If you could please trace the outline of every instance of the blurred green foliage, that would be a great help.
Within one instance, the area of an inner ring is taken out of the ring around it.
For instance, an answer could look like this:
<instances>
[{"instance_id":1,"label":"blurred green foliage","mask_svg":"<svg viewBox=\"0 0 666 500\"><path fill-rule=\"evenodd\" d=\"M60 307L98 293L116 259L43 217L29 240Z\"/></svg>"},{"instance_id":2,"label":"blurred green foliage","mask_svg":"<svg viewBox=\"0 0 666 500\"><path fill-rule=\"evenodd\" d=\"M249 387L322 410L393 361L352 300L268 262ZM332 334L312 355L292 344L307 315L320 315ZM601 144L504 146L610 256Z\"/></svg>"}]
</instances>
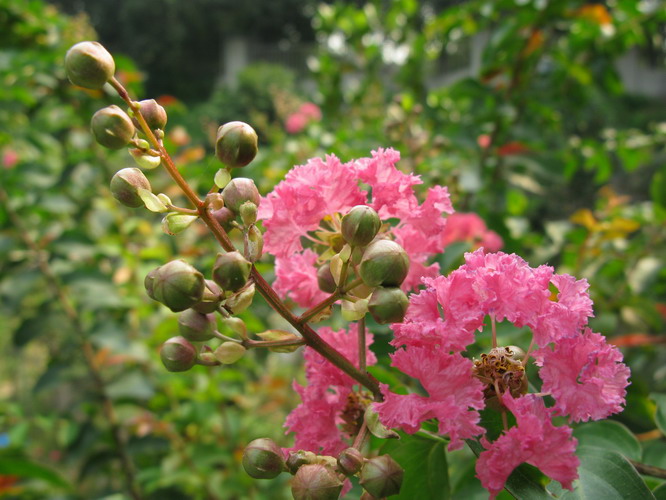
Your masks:
<instances>
[{"instance_id":1,"label":"blurred green foliage","mask_svg":"<svg viewBox=\"0 0 666 500\"><path fill-rule=\"evenodd\" d=\"M214 90L206 104L190 109L182 101L164 101L170 115L166 144L199 193L209 190L216 167L211 151L213 132L221 120L242 119L256 125L264 145L256 161L245 169L265 194L291 166L331 151L346 160L389 145L402 151L404 168L423 176L425 188L437 182L450 187L457 210L478 212L504 238L507 250L519 253L533 264L547 262L589 281L596 308L593 326L623 348L633 373L627 408L611 429L582 425L575 431L582 442L610 435L617 446L602 444L608 451L665 468L666 318L666 129L663 102L626 93L617 70L617 60L630 49L663 62L665 12L648 2L619 1L593 5L571 0L554 2L472 1L438 10L423 8L416 0L321 5L312 19L320 50L311 65L318 92L307 97L287 69L260 64L242 71L237 88ZM236 367L168 374L159 363L157 347L176 332L176 319L144 297L142 280L147 271L179 254L203 268L210 268L217 249L199 224L175 239L159 233L159 218L119 207L106 188L114 171L131 164L127 152L109 153L94 145L87 127L93 111L114 100L110 94L71 88L61 66L65 51L76 41L96 38L85 16L67 17L38 0L0 0L0 188L10 199L0 199L0 336L0 493L12 498L110 498L128 487L103 401L112 401L126 452L137 469L136 483L146 498L288 498L285 478L270 482L252 481L238 468L243 445L257 437L269 436L288 446L281 434L285 413L298 403L289 385L298 372L300 356L258 354L246 358ZM473 473L474 454L466 450L437 457L443 498L486 498ZM286 119L310 99L322 105L323 121L311 121L297 134L285 131ZM409 461L442 449L442 445L405 436L400 445L391 444L400 460ZM437 77L469 60L474 36L486 40L476 68L461 79L442 82ZM142 76L131 61L115 55L121 80L142 98ZM268 307L260 304L244 317L257 331L279 323ZM445 271L456 267L469 244L463 242L450 247L440 261ZM500 336L511 343L523 344L526 334L499 324ZM179 198L163 178L150 177L156 189ZM395 376L379 365L374 375L395 385ZM648 487L664 490L661 479L647 478ZM387 336L376 343L385 363ZM66 314L65 303L74 303L76 320ZM603 460L588 451L590 468ZM178 79L179 65L163 57ZM104 386L95 385L93 373L100 374ZM94 353L86 362L85 345ZM56 282L44 275L44 263Z\"/></svg>"}]
</instances>

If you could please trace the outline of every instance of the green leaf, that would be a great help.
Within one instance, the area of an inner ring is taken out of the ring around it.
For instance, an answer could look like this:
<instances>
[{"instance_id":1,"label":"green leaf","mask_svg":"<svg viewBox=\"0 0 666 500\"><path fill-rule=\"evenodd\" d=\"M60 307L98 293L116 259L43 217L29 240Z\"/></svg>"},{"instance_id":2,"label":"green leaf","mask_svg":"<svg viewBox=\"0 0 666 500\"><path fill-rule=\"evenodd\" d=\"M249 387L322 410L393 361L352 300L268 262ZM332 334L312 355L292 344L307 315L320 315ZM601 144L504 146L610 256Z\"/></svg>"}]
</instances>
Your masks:
<instances>
[{"instance_id":1,"label":"green leaf","mask_svg":"<svg viewBox=\"0 0 666 500\"><path fill-rule=\"evenodd\" d=\"M581 462L579 469L579 480L574 483L575 490L571 492L562 489L559 483L553 481L549 487L561 500L595 500L601 498L605 500L622 500L629 499L633 500L654 499L652 493L628 460L620 454L614 451L606 450L592 446L582 446L578 448L577 454Z\"/></svg>"},{"instance_id":2,"label":"green leaf","mask_svg":"<svg viewBox=\"0 0 666 500\"><path fill-rule=\"evenodd\" d=\"M608 420L603 421L586 423L576 428L573 433L579 442L579 446L593 446L599 448L615 451L630 459L636 460L640 460L642 455L641 444L630 430L619 422Z\"/></svg>"},{"instance_id":3,"label":"green leaf","mask_svg":"<svg viewBox=\"0 0 666 500\"><path fill-rule=\"evenodd\" d=\"M69 489L71 487L67 481L54 471L50 469L26 459L13 457L3 457L0 457L0 475L12 475L27 479L35 479L42 480L60 488Z\"/></svg>"},{"instance_id":4,"label":"green leaf","mask_svg":"<svg viewBox=\"0 0 666 500\"><path fill-rule=\"evenodd\" d=\"M154 394L154 389L150 381L146 376L135 370L124 375L107 386L107 390L109 397L115 400L120 399L128 399L149 400Z\"/></svg>"},{"instance_id":5,"label":"green leaf","mask_svg":"<svg viewBox=\"0 0 666 500\"><path fill-rule=\"evenodd\" d=\"M399 441L389 441L382 447L381 452L390 454L392 458L402 466L405 472L400 494L391 498L407 500L418 499L447 500L451 497L448 467L444 442L426 439L415 436L406 435Z\"/></svg>"},{"instance_id":6,"label":"green leaf","mask_svg":"<svg viewBox=\"0 0 666 500\"><path fill-rule=\"evenodd\" d=\"M662 433L666 434L666 394L652 393L650 397L656 404L655 422L657 426Z\"/></svg>"},{"instance_id":7,"label":"green leaf","mask_svg":"<svg viewBox=\"0 0 666 500\"><path fill-rule=\"evenodd\" d=\"M652 491L653 494L656 500L666 500L666 483L663 483Z\"/></svg>"},{"instance_id":8,"label":"green leaf","mask_svg":"<svg viewBox=\"0 0 666 500\"><path fill-rule=\"evenodd\" d=\"M160 213L166 212L168 210L167 208L157 195L146 189L139 187L137 191L147 209L153 212Z\"/></svg>"}]
</instances>

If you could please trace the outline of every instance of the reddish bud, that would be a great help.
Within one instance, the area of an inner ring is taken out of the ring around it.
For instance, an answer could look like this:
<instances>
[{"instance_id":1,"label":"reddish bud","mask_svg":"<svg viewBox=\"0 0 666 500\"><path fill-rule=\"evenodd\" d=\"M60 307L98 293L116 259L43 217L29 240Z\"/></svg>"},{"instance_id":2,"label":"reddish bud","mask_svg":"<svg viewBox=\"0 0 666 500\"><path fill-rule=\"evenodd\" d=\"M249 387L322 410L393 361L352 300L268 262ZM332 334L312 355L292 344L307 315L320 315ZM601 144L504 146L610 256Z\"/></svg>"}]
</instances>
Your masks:
<instances>
[{"instance_id":1,"label":"reddish bud","mask_svg":"<svg viewBox=\"0 0 666 500\"><path fill-rule=\"evenodd\" d=\"M107 81L111 79L115 72L115 63L112 56L99 42L85 41L76 44L69 49L65 57L65 67L68 78L72 84L85 88L92 89L101 89Z\"/></svg>"},{"instance_id":2,"label":"reddish bud","mask_svg":"<svg viewBox=\"0 0 666 500\"><path fill-rule=\"evenodd\" d=\"M110 149L119 149L128 145L135 133L135 129L131 119L122 109L115 105L111 105L97 111L93 116L91 122L91 130L97 142L101 145Z\"/></svg>"},{"instance_id":3,"label":"reddish bud","mask_svg":"<svg viewBox=\"0 0 666 500\"><path fill-rule=\"evenodd\" d=\"M117 172L112 178L110 183L110 187L112 194L116 200L126 206L134 208L144 206L144 203L138 193L138 189L141 188L151 191L151 186L148 180L142 172L136 168L124 168Z\"/></svg>"},{"instance_id":4,"label":"reddish bud","mask_svg":"<svg viewBox=\"0 0 666 500\"><path fill-rule=\"evenodd\" d=\"M185 338L179 336L171 338L164 343L160 351L160 357L163 364L168 371L173 372L177 372L186 371L193 367L196 363L197 355L196 350L192 344Z\"/></svg>"},{"instance_id":5,"label":"reddish bud","mask_svg":"<svg viewBox=\"0 0 666 500\"><path fill-rule=\"evenodd\" d=\"M180 314L178 318L179 332L183 337L192 342L205 341L210 340L213 336L216 326L216 318L214 314L202 314L192 309L188 309Z\"/></svg>"},{"instance_id":6,"label":"reddish bud","mask_svg":"<svg viewBox=\"0 0 666 500\"><path fill-rule=\"evenodd\" d=\"M300 467L296 473L292 483L291 489L294 500L337 500L343 487L343 483L331 469L321 464L308 464Z\"/></svg>"},{"instance_id":7,"label":"reddish bud","mask_svg":"<svg viewBox=\"0 0 666 500\"><path fill-rule=\"evenodd\" d=\"M256 132L247 124L239 121L235 121L220 126L217 132L216 143L215 147L217 158L229 167L242 167L250 163L255 157L258 151L258 138Z\"/></svg>"},{"instance_id":8,"label":"reddish bud","mask_svg":"<svg viewBox=\"0 0 666 500\"><path fill-rule=\"evenodd\" d=\"M259 206L260 202L260 195L253 180L248 178L241 178L243 177L233 179L227 184L222 192L225 206L237 214L240 212L240 207L247 202L252 202L255 206Z\"/></svg>"},{"instance_id":9,"label":"reddish bud","mask_svg":"<svg viewBox=\"0 0 666 500\"><path fill-rule=\"evenodd\" d=\"M285 463L282 452L275 442L267 438L261 438L255 440L248 444L243 453L242 464L247 474L256 479L271 479L276 477L285 469Z\"/></svg>"},{"instance_id":10,"label":"reddish bud","mask_svg":"<svg viewBox=\"0 0 666 500\"><path fill-rule=\"evenodd\" d=\"M404 471L397 462L388 455L382 455L368 460L361 471L360 480L361 486L369 493L377 498L382 498L399 493L403 479Z\"/></svg>"}]
</instances>

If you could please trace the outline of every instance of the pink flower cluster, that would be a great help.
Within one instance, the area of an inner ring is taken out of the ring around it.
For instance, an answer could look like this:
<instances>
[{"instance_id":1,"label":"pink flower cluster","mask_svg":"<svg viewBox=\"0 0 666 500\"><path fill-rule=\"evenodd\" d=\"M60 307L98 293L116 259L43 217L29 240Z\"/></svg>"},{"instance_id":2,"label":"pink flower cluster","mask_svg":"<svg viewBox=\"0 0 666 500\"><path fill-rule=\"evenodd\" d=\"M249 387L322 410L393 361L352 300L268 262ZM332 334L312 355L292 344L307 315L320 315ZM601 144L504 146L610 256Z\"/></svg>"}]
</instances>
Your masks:
<instances>
[{"instance_id":1,"label":"pink flower cluster","mask_svg":"<svg viewBox=\"0 0 666 500\"><path fill-rule=\"evenodd\" d=\"M263 219L265 250L276 257L276 280L273 287L284 297L288 295L301 307L310 307L328 296L318 288L316 272L320 252L303 246L305 241L316 249L323 249L316 236L316 231L333 232L338 231L339 217L356 205L367 204L377 211L382 220L396 219L400 222L388 229L388 234L404 248L411 260L410 271L402 287L406 290L416 288L422 276L435 277L440 269L437 264L427 264L426 259L444 250L441 235L447 221L441 215L453 213L447 189L439 186L429 188L424 202L420 204L414 191L414 186L422 182L418 176L402 173L396 166L401 154L393 149L381 149L372 152L372 158L363 158L344 163L332 154L323 159L311 159L304 165L294 167L278 185L261 201L258 218Z\"/></svg>"},{"instance_id":2,"label":"pink flower cluster","mask_svg":"<svg viewBox=\"0 0 666 500\"><path fill-rule=\"evenodd\" d=\"M578 458L574 455L576 443L569 427L554 427L552 416L567 416L571 422L601 419L622 410L630 370L622 363L622 354L585 325L593 313L587 282L568 275L556 275L548 265L532 268L518 256L502 253L486 254L480 249L465 256L466 263L447 277L425 278L426 289L412 296L404 323L391 325L395 335L392 345L401 348L392 355L392 365L420 381L428 396L392 394L383 384L384 402L375 404L381 420L387 427L398 427L409 433L415 432L426 419L437 418L440 432L450 434L450 450L461 447L464 439L482 436L485 431L479 425L479 410L484 407L484 390L488 392L488 384L474 377L474 363L461 355L468 345L474 342L476 331L482 331L486 315L497 321L507 320L518 327L529 327L539 348L531 354L540 368L541 395L549 394L555 403L547 408L543 399L533 394L512 394L508 391L500 395L502 405L515 416L517 424L492 443L484 437L480 440L486 449L477 461L477 475L494 498L502 488L513 469L524 462L534 465L568 489L577 477ZM558 288L557 297L551 292L550 287Z\"/></svg>"},{"instance_id":3,"label":"pink flower cluster","mask_svg":"<svg viewBox=\"0 0 666 500\"><path fill-rule=\"evenodd\" d=\"M443 245L445 247L455 242L464 241L471 243L474 249L483 247L486 252L495 252L502 248L503 244L502 238L495 232L488 229L484 221L477 214L471 213L454 213L447 218L447 225L442 235Z\"/></svg>"},{"instance_id":4,"label":"pink flower cluster","mask_svg":"<svg viewBox=\"0 0 666 500\"><path fill-rule=\"evenodd\" d=\"M345 422L345 415L349 420L363 415L363 402L358 399L360 397L353 389L357 382L333 365L311 348L307 347L304 352L307 386L302 386L296 382L292 385L301 397L302 403L292 411L285 421L285 427L297 436L292 450L305 450L334 456L350 445L347 441L349 435L341 429ZM319 334L334 348L358 367L358 332L356 323L351 323L348 332L344 330L334 331L327 327L319 329ZM366 332L366 361L368 366L376 364L376 356L368 349L373 341L373 335Z\"/></svg>"},{"instance_id":5,"label":"pink flower cluster","mask_svg":"<svg viewBox=\"0 0 666 500\"><path fill-rule=\"evenodd\" d=\"M290 134L297 134L304 130L307 125L311 122L321 120L322 116L320 108L315 103L307 102L301 105L298 110L287 117L285 124L286 131Z\"/></svg>"}]
</instances>

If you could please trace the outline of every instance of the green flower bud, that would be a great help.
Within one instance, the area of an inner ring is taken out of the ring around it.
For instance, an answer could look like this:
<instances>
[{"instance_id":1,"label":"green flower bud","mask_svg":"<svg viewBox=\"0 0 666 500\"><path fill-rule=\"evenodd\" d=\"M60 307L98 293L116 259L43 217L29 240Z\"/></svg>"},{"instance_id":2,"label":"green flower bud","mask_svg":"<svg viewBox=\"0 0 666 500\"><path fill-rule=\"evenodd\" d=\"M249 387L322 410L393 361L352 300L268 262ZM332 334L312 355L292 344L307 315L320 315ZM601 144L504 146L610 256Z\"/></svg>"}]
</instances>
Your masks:
<instances>
[{"instance_id":1,"label":"green flower bud","mask_svg":"<svg viewBox=\"0 0 666 500\"><path fill-rule=\"evenodd\" d=\"M250 201L246 201L240 206L239 211L242 220L244 225L250 225L255 223L257 219L257 205Z\"/></svg>"},{"instance_id":2,"label":"green flower bud","mask_svg":"<svg viewBox=\"0 0 666 500\"><path fill-rule=\"evenodd\" d=\"M68 78L72 84L85 88L92 89L101 89L107 81L111 79L115 72L115 63L113 57L99 42L85 41L76 44L69 49L65 57L65 67Z\"/></svg>"},{"instance_id":3,"label":"green flower bud","mask_svg":"<svg viewBox=\"0 0 666 500\"><path fill-rule=\"evenodd\" d=\"M291 486L292 495L295 500L338 500L343 484L332 469L320 464L308 464L300 467L296 473Z\"/></svg>"},{"instance_id":4,"label":"green flower bud","mask_svg":"<svg viewBox=\"0 0 666 500\"><path fill-rule=\"evenodd\" d=\"M394 287L378 287L372 294L368 303L368 309L373 318L380 324L397 323L402 322L408 307L409 301L406 295L400 288Z\"/></svg>"},{"instance_id":5,"label":"green flower bud","mask_svg":"<svg viewBox=\"0 0 666 500\"><path fill-rule=\"evenodd\" d=\"M211 211L212 216L222 227L225 231L229 232L233 227L231 224L236 218L236 214L227 207L223 207L216 210Z\"/></svg>"},{"instance_id":6,"label":"green flower bud","mask_svg":"<svg viewBox=\"0 0 666 500\"><path fill-rule=\"evenodd\" d=\"M140 112L151 130L160 129L164 129L167 122L167 114L165 109L153 99L138 101L140 107ZM133 116L132 121L138 130L142 130L138 120Z\"/></svg>"},{"instance_id":7,"label":"green flower bud","mask_svg":"<svg viewBox=\"0 0 666 500\"><path fill-rule=\"evenodd\" d=\"M197 354L195 347L185 338L180 336L171 338L164 343L160 351L160 357L163 364L168 371L175 372L187 371L196 364Z\"/></svg>"},{"instance_id":8,"label":"green flower bud","mask_svg":"<svg viewBox=\"0 0 666 500\"><path fill-rule=\"evenodd\" d=\"M407 275L409 270L409 259L404 249L397 243L391 240L382 239L373 242L367 246L360 264L359 273L364 283L369 286L398 286L403 282Z\"/></svg>"},{"instance_id":9,"label":"green flower bud","mask_svg":"<svg viewBox=\"0 0 666 500\"><path fill-rule=\"evenodd\" d=\"M360 471L363 466L365 460L361 452L355 448L350 447L342 451L337 458L337 464L340 471L347 476L353 475Z\"/></svg>"},{"instance_id":10,"label":"green flower bud","mask_svg":"<svg viewBox=\"0 0 666 500\"><path fill-rule=\"evenodd\" d=\"M217 132L215 149L217 158L226 165L230 167L243 167L250 163L255 157L258 151L258 138L256 132L248 124L238 121L227 123L219 127Z\"/></svg>"},{"instance_id":11,"label":"green flower bud","mask_svg":"<svg viewBox=\"0 0 666 500\"><path fill-rule=\"evenodd\" d=\"M341 229L342 235L346 242L353 246L364 246L370 243L376 236L381 226L381 221L376 211L370 207L365 205L359 205L354 207L342 218Z\"/></svg>"},{"instance_id":12,"label":"green flower bud","mask_svg":"<svg viewBox=\"0 0 666 500\"><path fill-rule=\"evenodd\" d=\"M167 306L174 312L184 311L197 303L201 300L205 286L203 275L193 267L182 260L174 260L160 267L155 274L152 282L153 298Z\"/></svg>"},{"instance_id":13,"label":"green flower bud","mask_svg":"<svg viewBox=\"0 0 666 500\"><path fill-rule=\"evenodd\" d=\"M207 208L211 211L219 210L224 207L224 200L221 193L215 192L207 193L204 203Z\"/></svg>"},{"instance_id":14,"label":"green flower bud","mask_svg":"<svg viewBox=\"0 0 666 500\"><path fill-rule=\"evenodd\" d=\"M252 304L255 291L255 287L254 283L250 283L250 285L242 288L241 291L227 298L224 303L225 307L233 314L239 314L247 309Z\"/></svg>"},{"instance_id":15,"label":"green flower bud","mask_svg":"<svg viewBox=\"0 0 666 500\"><path fill-rule=\"evenodd\" d=\"M248 280L252 265L237 251L218 255L213 268L213 280L226 291L236 292L242 288Z\"/></svg>"},{"instance_id":16,"label":"green flower bud","mask_svg":"<svg viewBox=\"0 0 666 500\"><path fill-rule=\"evenodd\" d=\"M101 145L110 149L119 149L128 145L135 133L135 128L130 118L122 109L115 105L111 105L97 111L93 116L91 122L91 130L97 142Z\"/></svg>"},{"instance_id":17,"label":"green flower bud","mask_svg":"<svg viewBox=\"0 0 666 500\"><path fill-rule=\"evenodd\" d=\"M404 472L400 465L388 455L382 455L368 460L361 471L360 480L361 486L369 493L377 498L382 498L399 493L403 478Z\"/></svg>"},{"instance_id":18,"label":"green flower bud","mask_svg":"<svg viewBox=\"0 0 666 500\"><path fill-rule=\"evenodd\" d=\"M110 187L112 194L116 200L126 206L134 208L143 206L144 204L138 193L138 187L151 191L151 186L148 180L142 172L136 168L124 168L117 172L112 178L110 183Z\"/></svg>"},{"instance_id":19,"label":"green flower bud","mask_svg":"<svg viewBox=\"0 0 666 500\"><path fill-rule=\"evenodd\" d=\"M246 348L242 345L236 342L227 341L222 343L214 352L214 356L220 363L227 364L232 364L242 358L246 352Z\"/></svg>"},{"instance_id":20,"label":"green flower bud","mask_svg":"<svg viewBox=\"0 0 666 500\"><path fill-rule=\"evenodd\" d=\"M191 309L188 309L180 314L178 318L179 331L181 335L188 340L194 342L210 340L214 335L217 324L215 314L203 314Z\"/></svg>"},{"instance_id":21,"label":"green flower bud","mask_svg":"<svg viewBox=\"0 0 666 500\"><path fill-rule=\"evenodd\" d=\"M229 182L222 192L225 206L237 214L240 212L240 206L249 201L253 203L258 207L260 203L260 195L253 180L248 178L235 178Z\"/></svg>"},{"instance_id":22,"label":"green flower bud","mask_svg":"<svg viewBox=\"0 0 666 500\"><path fill-rule=\"evenodd\" d=\"M285 468L285 461L281 450L273 440L266 438L261 438L250 442L243 452L242 464L247 474L256 479L272 479L278 476Z\"/></svg>"},{"instance_id":23,"label":"green flower bud","mask_svg":"<svg viewBox=\"0 0 666 500\"><path fill-rule=\"evenodd\" d=\"M255 262L261 258L263 250L263 246L264 242L262 233L257 226L251 225L247 233L247 238L246 243L245 254L250 262Z\"/></svg>"},{"instance_id":24,"label":"green flower bud","mask_svg":"<svg viewBox=\"0 0 666 500\"><path fill-rule=\"evenodd\" d=\"M337 285L333 276L331 272L330 265L329 261L318 268L317 274L317 278L319 289L327 293L333 293L337 289Z\"/></svg>"},{"instance_id":25,"label":"green flower bud","mask_svg":"<svg viewBox=\"0 0 666 500\"><path fill-rule=\"evenodd\" d=\"M295 474L301 466L315 463L317 459L317 455L312 452L304 450L299 450L290 452L287 458L286 465L291 474Z\"/></svg>"},{"instance_id":26,"label":"green flower bud","mask_svg":"<svg viewBox=\"0 0 666 500\"><path fill-rule=\"evenodd\" d=\"M201 301L191 307L192 309L200 313L207 314L212 313L216 311L221 300L222 290L213 280L205 280L205 286Z\"/></svg>"}]
</instances>

